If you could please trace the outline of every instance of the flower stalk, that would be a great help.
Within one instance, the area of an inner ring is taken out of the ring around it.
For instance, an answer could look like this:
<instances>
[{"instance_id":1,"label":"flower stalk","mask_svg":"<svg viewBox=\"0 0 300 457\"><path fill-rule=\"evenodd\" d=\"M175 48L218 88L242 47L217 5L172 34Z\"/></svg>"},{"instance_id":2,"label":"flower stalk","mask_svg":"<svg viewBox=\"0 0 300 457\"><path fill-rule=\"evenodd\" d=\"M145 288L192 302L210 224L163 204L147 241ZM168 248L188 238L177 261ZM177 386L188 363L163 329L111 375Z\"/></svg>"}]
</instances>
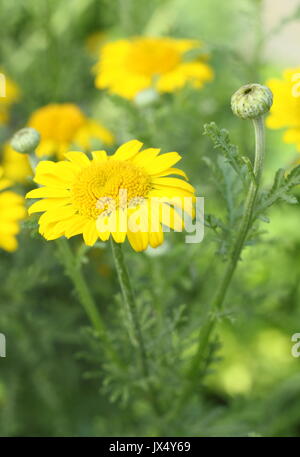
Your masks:
<instances>
[{"instance_id":1,"label":"flower stalk","mask_svg":"<svg viewBox=\"0 0 300 457\"><path fill-rule=\"evenodd\" d=\"M199 380L197 375L201 370L206 355L206 351L211 335L214 330L217 320L218 313L221 309L225 299L243 249L253 222L253 218L257 196L260 186L264 163L265 147L265 139L264 114L270 109L273 99L271 91L267 87L256 84L249 84L239 89L233 96L231 102L232 109L235 114L242 119L251 119L253 123L255 135L255 158L253 170L254 179L251 180L244 207L243 215L235 243L233 248L223 277L211 304L211 312L207 321L201 329L199 336L197 350L191 362L187 375L187 384L182 394L179 398L176 411L182 407L193 392Z\"/></svg>"},{"instance_id":2,"label":"flower stalk","mask_svg":"<svg viewBox=\"0 0 300 457\"><path fill-rule=\"evenodd\" d=\"M102 338L106 339L106 329L101 315L90 292L80 267L69 245L68 241L64 238L61 238L56 241L60 256L60 259L64 266L66 272L73 284L78 295L80 301L91 323L95 330Z\"/></svg>"},{"instance_id":3,"label":"flower stalk","mask_svg":"<svg viewBox=\"0 0 300 457\"><path fill-rule=\"evenodd\" d=\"M253 120L255 135L255 142L256 146L255 151L254 174L255 180L251 180L249 189L245 203L243 215L237 238L228 264L225 273L212 303L212 309L214 310L220 308L224 301L229 286L234 273L247 237L252 222L255 204L260 184L264 161L265 145L264 121L262 115L258 118Z\"/></svg>"},{"instance_id":4,"label":"flower stalk","mask_svg":"<svg viewBox=\"0 0 300 457\"><path fill-rule=\"evenodd\" d=\"M138 317L138 313L134 295L129 276L126 266L121 244L117 243L112 239L111 240L112 251L117 273L120 286L125 306L127 311L130 324L130 328L129 331L131 340L134 345L138 347L143 375L147 381L147 391L148 399L155 412L159 418L162 413L161 407L159 403L156 391L150 379L150 367L140 322Z\"/></svg>"},{"instance_id":5,"label":"flower stalk","mask_svg":"<svg viewBox=\"0 0 300 457\"><path fill-rule=\"evenodd\" d=\"M123 298L130 324L129 332L131 340L135 346L138 346L144 376L148 378L149 374L148 360L143 337L135 300L128 272L126 267L121 244L119 244L112 240L111 242L112 250L118 278Z\"/></svg>"}]
</instances>

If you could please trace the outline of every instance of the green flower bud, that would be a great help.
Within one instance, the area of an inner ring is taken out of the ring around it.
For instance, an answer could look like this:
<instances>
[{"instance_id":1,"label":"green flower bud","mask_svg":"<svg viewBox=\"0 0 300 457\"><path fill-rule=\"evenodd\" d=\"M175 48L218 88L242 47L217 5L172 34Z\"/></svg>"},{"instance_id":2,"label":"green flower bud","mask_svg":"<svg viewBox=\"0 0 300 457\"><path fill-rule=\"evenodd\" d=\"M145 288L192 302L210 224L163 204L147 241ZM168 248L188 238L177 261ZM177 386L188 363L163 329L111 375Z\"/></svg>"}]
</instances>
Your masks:
<instances>
[{"instance_id":1,"label":"green flower bud","mask_svg":"<svg viewBox=\"0 0 300 457\"><path fill-rule=\"evenodd\" d=\"M273 101L273 95L271 91L268 87L258 84L253 83L242 86L239 90L234 93L231 99L231 107L234 114L239 117L243 119L255 119L260 117L267 113L272 105Z\"/></svg>"},{"instance_id":2,"label":"green flower bud","mask_svg":"<svg viewBox=\"0 0 300 457\"><path fill-rule=\"evenodd\" d=\"M16 132L11 140L11 145L14 150L20 153L27 154L33 153L36 148L39 144L40 140L40 135L38 131L33 128L27 127Z\"/></svg>"}]
</instances>

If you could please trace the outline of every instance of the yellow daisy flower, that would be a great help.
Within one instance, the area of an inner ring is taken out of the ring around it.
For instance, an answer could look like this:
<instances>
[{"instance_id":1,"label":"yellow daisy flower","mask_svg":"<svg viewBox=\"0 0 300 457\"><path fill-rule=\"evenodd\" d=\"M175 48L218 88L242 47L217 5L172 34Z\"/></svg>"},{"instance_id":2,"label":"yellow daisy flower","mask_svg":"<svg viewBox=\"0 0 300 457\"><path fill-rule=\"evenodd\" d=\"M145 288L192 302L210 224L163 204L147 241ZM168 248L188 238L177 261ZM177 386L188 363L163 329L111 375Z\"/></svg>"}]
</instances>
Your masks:
<instances>
[{"instance_id":1,"label":"yellow daisy flower","mask_svg":"<svg viewBox=\"0 0 300 457\"><path fill-rule=\"evenodd\" d=\"M172 168L181 158L177 151L159 155L160 149L151 148L141 151L142 143L136 139L121 145L111 157L104 151L93 151L91 161L86 154L78 151L65 153L66 160L58 162L46 161L40 162L36 170L35 182L43 186L28 193L26 198L37 198L41 199L29 208L29 214L40 212L44 213L39 220L39 231L48 241L64 236L68 238L82 233L86 244L92 247L99 237L103 241L109 240L111 234L116 242L123 243L127 237L134 250L139 251L145 250L148 245L156 247L163 242L163 226L182 231L184 214L193 215L194 188L185 180L171 176L178 175L187 178L184 172L176 168Z\"/></svg>"},{"instance_id":2,"label":"yellow daisy flower","mask_svg":"<svg viewBox=\"0 0 300 457\"><path fill-rule=\"evenodd\" d=\"M75 145L86 150L91 149L91 141L94 139L98 140L105 145L113 145L114 139L112 133L98 122L87 118L81 110L75 104L67 103L61 104L49 104L35 111L29 119L28 126L36 129L41 135L41 141L36 151L38 157L55 155L59 158L63 158L64 153L68 151L71 145Z\"/></svg>"},{"instance_id":3,"label":"yellow daisy flower","mask_svg":"<svg viewBox=\"0 0 300 457\"><path fill-rule=\"evenodd\" d=\"M196 87L201 87L207 81L212 80L213 72L210 66L200 59L196 59L189 61L184 59L186 53L200 47L200 41L166 38L148 38L139 37L107 43L101 48L100 59L95 68L97 74L95 82L97 89L109 89L110 92L131 100L140 92L151 87L160 92L172 92L182 87L189 82Z\"/></svg>"},{"instance_id":4,"label":"yellow daisy flower","mask_svg":"<svg viewBox=\"0 0 300 457\"><path fill-rule=\"evenodd\" d=\"M28 177L32 175L32 172L29 160L26 154L21 154L17 152L7 143L3 146L2 161L2 165L4 173L4 176L16 183L21 183L25 182Z\"/></svg>"},{"instance_id":5,"label":"yellow daisy flower","mask_svg":"<svg viewBox=\"0 0 300 457\"><path fill-rule=\"evenodd\" d=\"M8 123L9 117L9 111L10 105L14 103L19 100L20 96L20 91L17 85L3 73L0 73L0 125Z\"/></svg>"},{"instance_id":6,"label":"yellow daisy flower","mask_svg":"<svg viewBox=\"0 0 300 457\"><path fill-rule=\"evenodd\" d=\"M267 119L266 123L269 128L274 129L287 128L283 138L284 142L289 143L295 143L300 152L300 67L297 68L284 70L283 79L279 79L273 78L267 81L268 87L272 90L274 97L274 102L270 111L270 115Z\"/></svg>"},{"instance_id":7,"label":"yellow daisy flower","mask_svg":"<svg viewBox=\"0 0 300 457\"><path fill-rule=\"evenodd\" d=\"M25 217L26 213L24 205L24 198L14 192L5 189L9 186L10 182L6 179L2 178L4 170L0 169L0 248L10 252L16 250L18 246L16 236L20 231L19 222Z\"/></svg>"}]
</instances>

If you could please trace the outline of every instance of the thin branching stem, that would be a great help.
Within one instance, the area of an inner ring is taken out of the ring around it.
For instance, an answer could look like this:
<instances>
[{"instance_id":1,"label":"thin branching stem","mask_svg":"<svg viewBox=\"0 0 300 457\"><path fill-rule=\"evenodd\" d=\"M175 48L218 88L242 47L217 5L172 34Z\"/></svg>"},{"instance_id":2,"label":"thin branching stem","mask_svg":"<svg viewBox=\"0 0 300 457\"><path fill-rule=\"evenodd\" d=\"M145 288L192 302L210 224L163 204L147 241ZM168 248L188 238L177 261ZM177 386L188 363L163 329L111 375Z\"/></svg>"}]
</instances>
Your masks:
<instances>
[{"instance_id":1,"label":"thin branching stem","mask_svg":"<svg viewBox=\"0 0 300 457\"><path fill-rule=\"evenodd\" d=\"M214 310L220 308L223 303L232 278L234 273L242 251L253 220L253 216L257 194L259 189L263 167L264 159L264 152L265 148L264 141L264 127L263 118L262 117L253 120L256 144L254 171L255 181L251 180L249 189L245 203L243 215L237 238L229 261L222 280L212 303L212 309Z\"/></svg>"},{"instance_id":2,"label":"thin branching stem","mask_svg":"<svg viewBox=\"0 0 300 457\"><path fill-rule=\"evenodd\" d=\"M151 373L150 372L149 361L147 353L142 330L140 322L136 303L129 275L126 266L121 244L114 242L116 241L111 240L112 250L117 273L125 307L128 314L130 325L129 331L131 340L138 349L141 363L142 371L147 383L149 400L154 410L159 417L161 414L161 408L157 398L157 394L151 382L150 377Z\"/></svg>"},{"instance_id":3,"label":"thin branching stem","mask_svg":"<svg viewBox=\"0 0 300 457\"><path fill-rule=\"evenodd\" d=\"M255 180L251 180L245 203L243 215L236 240L228 263L223 277L212 301L211 308L211 313L206 323L201 328L198 341L198 345L196 353L192 359L187 375L187 384L178 402L178 409L183 406L189 397L194 391L196 386L199 382L199 374L201 374L201 365L206 355L206 349L217 321L217 312L221 310L224 301L243 249L253 222L253 217L257 195L259 190L264 161L265 145L265 137L263 116L253 120L255 135L255 153L254 172Z\"/></svg>"},{"instance_id":4,"label":"thin branching stem","mask_svg":"<svg viewBox=\"0 0 300 457\"><path fill-rule=\"evenodd\" d=\"M130 329L129 329L131 341L138 347L144 376L149 377L149 365L142 332L135 300L128 272L126 267L121 244L117 243L112 240L111 242L114 261L123 298L130 324Z\"/></svg>"}]
</instances>

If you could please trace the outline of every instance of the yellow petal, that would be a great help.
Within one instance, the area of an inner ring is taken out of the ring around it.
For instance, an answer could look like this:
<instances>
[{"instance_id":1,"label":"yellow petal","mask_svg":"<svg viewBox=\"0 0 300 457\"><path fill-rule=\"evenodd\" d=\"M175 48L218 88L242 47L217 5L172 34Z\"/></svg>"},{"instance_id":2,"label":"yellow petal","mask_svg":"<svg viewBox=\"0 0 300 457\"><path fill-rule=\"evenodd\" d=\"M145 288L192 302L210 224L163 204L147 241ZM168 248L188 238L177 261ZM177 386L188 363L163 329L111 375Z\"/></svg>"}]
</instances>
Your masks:
<instances>
[{"instance_id":1,"label":"yellow petal","mask_svg":"<svg viewBox=\"0 0 300 457\"><path fill-rule=\"evenodd\" d=\"M195 193L195 190L193 186L185 181L182 180L177 178L167 177L155 177L153 178L152 179L152 183L156 186L170 187L175 188L182 189L193 194Z\"/></svg>"},{"instance_id":2,"label":"yellow petal","mask_svg":"<svg viewBox=\"0 0 300 457\"><path fill-rule=\"evenodd\" d=\"M111 224L108 216L99 216L96 221L96 226L99 237L102 241L106 241L108 240L110 236L110 232L109 228Z\"/></svg>"},{"instance_id":3,"label":"yellow petal","mask_svg":"<svg viewBox=\"0 0 300 457\"><path fill-rule=\"evenodd\" d=\"M180 232L183 230L183 220L182 218L176 210L172 207L168 205L162 205L161 220L162 224L173 229L174 230Z\"/></svg>"},{"instance_id":4,"label":"yellow petal","mask_svg":"<svg viewBox=\"0 0 300 457\"><path fill-rule=\"evenodd\" d=\"M112 235L114 240L118 243L122 243L124 242L126 238L127 228L127 217L128 213L127 211L117 210L111 214L109 218L111 223L109 229Z\"/></svg>"},{"instance_id":5,"label":"yellow petal","mask_svg":"<svg viewBox=\"0 0 300 457\"><path fill-rule=\"evenodd\" d=\"M71 205L63 207L52 209L47 211L41 216L39 220L39 224L54 222L58 222L61 220L67 219L70 217L74 216L77 210Z\"/></svg>"},{"instance_id":6,"label":"yellow petal","mask_svg":"<svg viewBox=\"0 0 300 457\"><path fill-rule=\"evenodd\" d=\"M136 155L140 150L143 145L143 143L137 140L132 140L125 143L118 148L115 153L113 157L113 159L120 160L126 160L130 159Z\"/></svg>"},{"instance_id":7,"label":"yellow petal","mask_svg":"<svg viewBox=\"0 0 300 457\"><path fill-rule=\"evenodd\" d=\"M75 178L79 170L78 167L74 167L70 162L65 161L56 163L49 161L42 161L37 165L34 181L40 184L47 185L55 187L65 187L72 182Z\"/></svg>"},{"instance_id":8,"label":"yellow petal","mask_svg":"<svg viewBox=\"0 0 300 457\"><path fill-rule=\"evenodd\" d=\"M147 233L139 232L132 232L129 230L127 234L129 242L132 247L136 252L140 252L144 250L148 247L149 238L149 234L146 232Z\"/></svg>"},{"instance_id":9,"label":"yellow petal","mask_svg":"<svg viewBox=\"0 0 300 457\"><path fill-rule=\"evenodd\" d=\"M68 186L67 182L62 179L61 177L57 177L53 175L47 175L43 174L45 175L36 175L34 179L34 182L38 183L38 184L50 187L62 188L64 189Z\"/></svg>"},{"instance_id":10,"label":"yellow petal","mask_svg":"<svg viewBox=\"0 0 300 457\"><path fill-rule=\"evenodd\" d=\"M160 231L156 232L150 232L149 235L149 243L152 248L155 248L162 244L164 239L164 235L162 229Z\"/></svg>"},{"instance_id":11,"label":"yellow petal","mask_svg":"<svg viewBox=\"0 0 300 457\"><path fill-rule=\"evenodd\" d=\"M179 161L181 160L181 156L176 152L168 152L170 153L163 154L157 157L157 158L147 165L147 172L150 174L157 174L164 171L169 168L171 167Z\"/></svg>"},{"instance_id":12,"label":"yellow petal","mask_svg":"<svg viewBox=\"0 0 300 457\"><path fill-rule=\"evenodd\" d=\"M61 188L49 187L40 187L42 188L38 188L31 191L26 194L26 198L48 198L46 197L52 198L69 197L70 195L70 191L66 189Z\"/></svg>"},{"instance_id":13,"label":"yellow petal","mask_svg":"<svg viewBox=\"0 0 300 457\"><path fill-rule=\"evenodd\" d=\"M89 246L93 246L97 240L99 235L98 234L96 227L96 222L93 218L93 220L89 220L86 224L83 229L83 237L86 245Z\"/></svg>"},{"instance_id":14,"label":"yellow petal","mask_svg":"<svg viewBox=\"0 0 300 457\"><path fill-rule=\"evenodd\" d=\"M92 151L92 156L95 161L103 161L107 160L107 152L104 150L101 150L97 151Z\"/></svg>"},{"instance_id":15,"label":"yellow petal","mask_svg":"<svg viewBox=\"0 0 300 457\"><path fill-rule=\"evenodd\" d=\"M39 232L45 239L49 241L52 240L59 238L62 236L63 236L64 232L57 228L57 222L50 222L52 223L42 224L39 227Z\"/></svg>"},{"instance_id":16,"label":"yellow petal","mask_svg":"<svg viewBox=\"0 0 300 457\"><path fill-rule=\"evenodd\" d=\"M189 194L185 194L181 195L178 194L179 190L177 189L167 187L162 190L155 189L150 192L148 197L152 205L152 197L154 197L162 202L164 202L176 207L180 208L192 217L193 217L194 213L194 207L195 197L193 197Z\"/></svg>"},{"instance_id":17,"label":"yellow petal","mask_svg":"<svg viewBox=\"0 0 300 457\"><path fill-rule=\"evenodd\" d=\"M126 232L118 231L116 232L112 232L112 236L115 241L115 242L119 243L123 243L125 241L126 237Z\"/></svg>"},{"instance_id":18,"label":"yellow petal","mask_svg":"<svg viewBox=\"0 0 300 457\"><path fill-rule=\"evenodd\" d=\"M31 205L28 210L28 214L30 215L34 213L47 211L47 210L55 208L59 208L59 207L67 205L71 201L67 198L50 198L46 199L43 199L36 202Z\"/></svg>"},{"instance_id":19,"label":"yellow petal","mask_svg":"<svg viewBox=\"0 0 300 457\"><path fill-rule=\"evenodd\" d=\"M188 177L184 171L180 169L176 168L170 168L162 172L161 172L156 175L151 175L154 176L161 177L171 175L176 175L184 177L187 181L189 180Z\"/></svg>"},{"instance_id":20,"label":"yellow petal","mask_svg":"<svg viewBox=\"0 0 300 457\"><path fill-rule=\"evenodd\" d=\"M85 153L78 151L72 151L65 153L65 157L72 162L82 167L85 167L89 165L90 163L90 161L88 157Z\"/></svg>"},{"instance_id":21,"label":"yellow petal","mask_svg":"<svg viewBox=\"0 0 300 457\"><path fill-rule=\"evenodd\" d=\"M68 220L64 221L60 223L61 225L64 230L65 235L67 238L71 238L73 236L83 233L83 229L86 224L87 220L86 217L80 215L76 215L74 216Z\"/></svg>"},{"instance_id":22,"label":"yellow petal","mask_svg":"<svg viewBox=\"0 0 300 457\"><path fill-rule=\"evenodd\" d=\"M160 149L156 148L149 148L140 152L134 157L132 161L136 166L139 166L145 169L147 164L151 164L156 157L157 157L160 152Z\"/></svg>"}]
</instances>

